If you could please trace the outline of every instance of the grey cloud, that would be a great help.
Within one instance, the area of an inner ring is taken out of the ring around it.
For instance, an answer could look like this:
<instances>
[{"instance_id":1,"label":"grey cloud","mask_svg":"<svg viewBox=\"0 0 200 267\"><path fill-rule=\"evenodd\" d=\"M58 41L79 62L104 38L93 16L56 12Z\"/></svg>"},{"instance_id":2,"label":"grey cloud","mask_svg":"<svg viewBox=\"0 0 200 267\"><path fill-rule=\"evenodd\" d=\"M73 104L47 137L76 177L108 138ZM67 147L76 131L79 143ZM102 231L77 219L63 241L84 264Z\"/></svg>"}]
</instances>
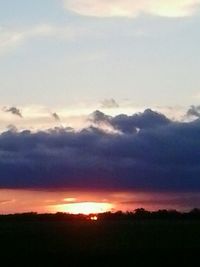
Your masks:
<instances>
[{"instance_id":1,"label":"grey cloud","mask_svg":"<svg viewBox=\"0 0 200 267\"><path fill-rule=\"evenodd\" d=\"M113 134L107 133L99 128L91 127L78 132L72 130L55 128L46 132L42 131L35 133L29 131L17 132L9 131L5 132L0 135L0 188L13 188L64 189L71 188L75 189L122 190L130 190L184 192L200 192L200 120L185 123L171 121L162 114L147 109L145 112L132 115L133 116L122 115L114 117L108 116L102 113L96 112L98 119L102 117L110 123L116 128L120 128L122 134ZM134 131L135 127L139 127L141 131Z\"/></svg>"},{"instance_id":2,"label":"grey cloud","mask_svg":"<svg viewBox=\"0 0 200 267\"><path fill-rule=\"evenodd\" d=\"M53 117L55 121L60 122L60 118L58 114L56 113L52 113L52 117Z\"/></svg>"},{"instance_id":3,"label":"grey cloud","mask_svg":"<svg viewBox=\"0 0 200 267\"><path fill-rule=\"evenodd\" d=\"M112 108L118 108L119 106L119 105L116 101L115 99L111 98L112 99L107 99L103 100L101 104L101 108L109 108L107 109Z\"/></svg>"},{"instance_id":4,"label":"grey cloud","mask_svg":"<svg viewBox=\"0 0 200 267\"><path fill-rule=\"evenodd\" d=\"M151 109L147 109L142 113L137 113L130 116L123 114L114 117L110 116L109 116L98 110L93 113L90 117L90 118L94 123L98 124L102 122L109 124L117 130L119 130L125 133L132 133L137 132L139 128L140 129L153 128L159 126L166 125L171 122L170 121L166 116L160 113L151 110Z\"/></svg>"},{"instance_id":5,"label":"grey cloud","mask_svg":"<svg viewBox=\"0 0 200 267\"><path fill-rule=\"evenodd\" d=\"M187 112L187 116L190 116L188 117L193 116L200 118L200 106L196 106L192 105Z\"/></svg>"},{"instance_id":6,"label":"grey cloud","mask_svg":"<svg viewBox=\"0 0 200 267\"><path fill-rule=\"evenodd\" d=\"M8 108L4 108L4 111L7 112L11 113L12 114L21 117L19 118L23 118L22 114L20 110L21 109L17 109L19 108L13 106L13 107Z\"/></svg>"}]
</instances>

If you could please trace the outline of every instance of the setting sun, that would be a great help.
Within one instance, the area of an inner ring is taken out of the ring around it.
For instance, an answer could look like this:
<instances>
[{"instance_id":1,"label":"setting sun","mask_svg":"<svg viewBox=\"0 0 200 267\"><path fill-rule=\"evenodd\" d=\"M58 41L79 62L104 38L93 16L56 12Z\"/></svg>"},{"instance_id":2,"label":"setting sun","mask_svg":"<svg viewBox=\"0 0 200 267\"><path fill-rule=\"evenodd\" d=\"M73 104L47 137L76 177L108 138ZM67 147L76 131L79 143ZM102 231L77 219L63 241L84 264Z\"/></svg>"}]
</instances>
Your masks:
<instances>
[{"instance_id":1,"label":"setting sun","mask_svg":"<svg viewBox=\"0 0 200 267\"><path fill-rule=\"evenodd\" d=\"M91 216L90 219L92 221L97 221L98 219L98 217L96 216Z\"/></svg>"},{"instance_id":2,"label":"setting sun","mask_svg":"<svg viewBox=\"0 0 200 267\"><path fill-rule=\"evenodd\" d=\"M69 213L74 214L86 214L84 215L102 213L104 212L111 211L113 207L114 206L110 203L91 202L82 202L78 203L74 203L59 205L54 206L54 210L56 211Z\"/></svg>"}]
</instances>

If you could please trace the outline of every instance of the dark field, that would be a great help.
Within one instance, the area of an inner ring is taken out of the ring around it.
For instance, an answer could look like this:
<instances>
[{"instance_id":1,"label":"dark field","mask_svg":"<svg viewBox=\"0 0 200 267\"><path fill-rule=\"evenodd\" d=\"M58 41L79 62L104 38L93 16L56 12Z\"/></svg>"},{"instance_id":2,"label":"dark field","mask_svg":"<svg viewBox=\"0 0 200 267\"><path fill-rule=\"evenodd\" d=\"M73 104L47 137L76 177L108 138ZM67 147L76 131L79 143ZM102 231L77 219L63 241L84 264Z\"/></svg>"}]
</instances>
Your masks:
<instances>
[{"instance_id":1,"label":"dark field","mask_svg":"<svg viewBox=\"0 0 200 267\"><path fill-rule=\"evenodd\" d=\"M61 266L82 266L83 261L89 263L86 265L101 266L113 266L115 262L126 261L130 260L129 264L119 266L130 266L130 262L144 262L151 259L159 260L159 256L164 255L165 262L170 261L170 257L176 253L181 252L181 260L200 249L200 220L189 219L185 220L170 220L166 219L158 220L106 220L94 222L87 220L56 221L36 220L20 220L6 220L0 221L0 244L1 258L4 257L8 260L19 259L28 260L29 264L27 266L36 261L36 259L43 258L52 263L56 261L55 267L62 258L66 261L66 265ZM38 264L34 264L34 266L45 266ZM95 260L95 265L91 264Z\"/></svg>"}]
</instances>

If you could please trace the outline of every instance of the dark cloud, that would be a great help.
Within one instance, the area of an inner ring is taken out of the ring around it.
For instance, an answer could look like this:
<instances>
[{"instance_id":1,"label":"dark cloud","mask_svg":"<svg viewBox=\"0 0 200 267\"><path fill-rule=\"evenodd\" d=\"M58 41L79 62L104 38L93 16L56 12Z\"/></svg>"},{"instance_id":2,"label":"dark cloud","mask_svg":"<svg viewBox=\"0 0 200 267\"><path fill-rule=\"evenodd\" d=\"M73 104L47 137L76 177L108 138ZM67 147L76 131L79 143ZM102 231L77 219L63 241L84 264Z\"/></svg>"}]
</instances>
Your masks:
<instances>
[{"instance_id":1,"label":"dark cloud","mask_svg":"<svg viewBox=\"0 0 200 267\"><path fill-rule=\"evenodd\" d=\"M120 130L122 134L109 134L98 128L93 127L77 132L71 130L58 128L44 132L31 133L30 131L17 132L11 131L4 132L0 136L0 188L34 188L53 189L60 188L89 189L130 190L165 191L179 191L181 192L200 191L200 120L186 123L171 121L161 114L151 110L147 110L143 113L136 114L132 116L123 115L112 117L96 112L98 118L101 117L107 121L115 128ZM133 130L140 127L140 131Z\"/></svg>"},{"instance_id":2,"label":"dark cloud","mask_svg":"<svg viewBox=\"0 0 200 267\"><path fill-rule=\"evenodd\" d=\"M103 100L101 104L101 108L118 108L119 106L119 105L116 101L115 99L111 98L112 99L107 99Z\"/></svg>"},{"instance_id":3,"label":"dark cloud","mask_svg":"<svg viewBox=\"0 0 200 267\"><path fill-rule=\"evenodd\" d=\"M196 106L192 105L187 112L187 116L190 116L188 117L193 116L199 118L200 118L200 106Z\"/></svg>"},{"instance_id":4,"label":"dark cloud","mask_svg":"<svg viewBox=\"0 0 200 267\"><path fill-rule=\"evenodd\" d=\"M97 124L104 122L106 123L110 123L110 122L112 118L113 117L109 116L98 110L95 111L91 114L90 114L88 119L89 121L94 123Z\"/></svg>"},{"instance_id":5,"label":"dark cloud","mask_svg":"<svg viewBox=\"0 0 200 267\"><path fill-rule=\"evenodd\" d=\"M60 122L60 118L58 114L56 113L52 113L52 117L53 117L55 121Z\"/></svg>"},{"instance_id":6,"label":"dark cloud","mask_svg":"<svg viewBox=\"0 0 200 267\"><path fill-rule=\"evenodd\" d=\"M166 125L170 123L170 120L167 118L162 114L151 110L152 109L148 109L141 113L137 113L131 116L130 116L123 114L113 117L106 115L100 111L95 111L90 117L90 118L94 123L98 124L102 122L109 124L117 130L119 130L123 132L124 133L132 133L137 132L137 129L143 129L154 128L159 126Z\"/></svg>"},{"instance_id":7,"label":"dark cloud","mask_svg":"<svg viewBox=\"0 0 200 267\"><path fill-rule=\"evenodd\" d=\"M21 111L16 107L11 107L9 108L4 108L4 111L7 112L12 113L12 114L20 117L21 119L23 117Z\"/></svg>"}]
</instances>

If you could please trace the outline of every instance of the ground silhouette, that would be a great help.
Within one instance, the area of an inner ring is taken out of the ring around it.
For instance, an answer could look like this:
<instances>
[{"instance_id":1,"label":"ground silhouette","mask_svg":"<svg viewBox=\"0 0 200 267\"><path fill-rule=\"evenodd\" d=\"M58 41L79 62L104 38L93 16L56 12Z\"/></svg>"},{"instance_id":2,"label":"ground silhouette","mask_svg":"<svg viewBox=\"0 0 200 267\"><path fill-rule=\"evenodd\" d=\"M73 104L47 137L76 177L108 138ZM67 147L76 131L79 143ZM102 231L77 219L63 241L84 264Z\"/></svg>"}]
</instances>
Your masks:
<instances>
[{"instance_id":1,"label":"ground silhouette","mask_svg":"<svg viewBox=\"0 0 200 267\"><path fill-rule=\"evenodd\" d=\"M65 213L47 214L28 213L20 214L0 215L0 244L1 258L6 257L7 261L18 258L29 262L28 267L34 262L34 266L46 266L50 263L55 262L54 266L58 266L62 259L67 263L61 266L90 266L90 263L95 262L94 266L111 266L116 265L121 262L120 266L133 266L124 261L135 263L132 265L147 261L149 265L152 257L153 262L158 261L160 257L166 257L165 262L169 260L170 256L182 252L179 261L179 266L186 256L200 249L200 209L195 209L189 212L178 212L175 210L162 210L151 212L142 209L138 209L132 212L108 212L97 215L98 221L92 221L91 217L95 215L74 215ZM45 263L38 264L38 259L45 258ZM162 260L159 264L163 264Z\"/></svg>"}]
</instances>

